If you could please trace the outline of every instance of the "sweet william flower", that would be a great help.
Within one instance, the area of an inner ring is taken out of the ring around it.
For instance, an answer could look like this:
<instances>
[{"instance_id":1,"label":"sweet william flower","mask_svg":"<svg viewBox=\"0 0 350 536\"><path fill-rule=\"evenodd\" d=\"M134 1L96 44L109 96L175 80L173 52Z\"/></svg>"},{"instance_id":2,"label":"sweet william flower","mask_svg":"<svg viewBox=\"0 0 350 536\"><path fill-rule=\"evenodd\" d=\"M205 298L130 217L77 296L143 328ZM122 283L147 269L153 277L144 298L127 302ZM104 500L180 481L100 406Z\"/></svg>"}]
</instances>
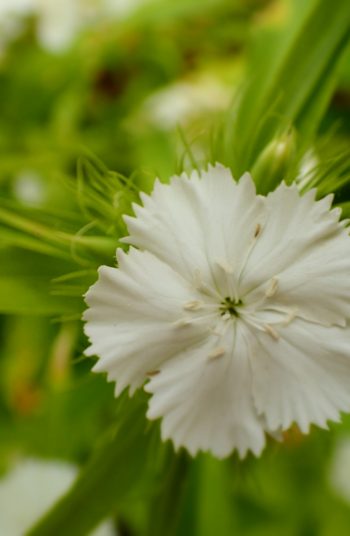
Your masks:
<instances>
[{"instance_id":1,"label":"sweet william flower","mask_svg":"<svg viewBox=\"0 0 350 536\"><path fill-rule=\"evenodd\" d=\"M161 418L162 439L171 438L176 448L183 446L193 455L199 450L210 451L219 458L227 456L236 449L242 458L250 451L259 456L265 444L266 433L274 435L296 423L302 432L308 432L311 423L326 428L328 420L339 421L339 413L350 409L350 330L347 321L350 315L350 237L338 209L331 209L332 195L316 202L314 190L301 196L296 186L282 183L276 190L265 197L256 194L254 183L247 173L236 183L229 170L218 164L200 173L173 177L168 185L156 182L152 195L141 194L142 206L134 205L135 217L124 217L130 234L123 240L131 246L128 253L117 250L118 268L102 266L99 270L99 279L88 291L85 331L91 343L85 354L99 356L93 371L106 372L109 380L116 382L116 396L128 385L131 394L142 385L151 394L147 416L151 419Z\"/></svg>"}]
</instances>

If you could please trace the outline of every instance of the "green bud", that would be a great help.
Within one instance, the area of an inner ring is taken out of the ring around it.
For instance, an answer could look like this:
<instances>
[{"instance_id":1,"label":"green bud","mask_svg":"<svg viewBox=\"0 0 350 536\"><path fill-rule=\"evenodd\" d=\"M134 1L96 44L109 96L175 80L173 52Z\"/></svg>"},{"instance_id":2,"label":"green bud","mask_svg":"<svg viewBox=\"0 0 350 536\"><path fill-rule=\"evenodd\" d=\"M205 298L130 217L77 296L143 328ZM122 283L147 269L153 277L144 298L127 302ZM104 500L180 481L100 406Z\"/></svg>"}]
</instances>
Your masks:
<instances>
[{"instance_id":1,"label":"green bud","mask_svg":"<svg viewBox=\"0 0 350 536\"><path fill-rule=\"evenodd\" d=\"M251 172L259 193L266 194L274 189L283 179L286 180L295 162L295 134L291 129L280 136L272 140L261 153L254 165Z\"/></svg>"}]
</instances>

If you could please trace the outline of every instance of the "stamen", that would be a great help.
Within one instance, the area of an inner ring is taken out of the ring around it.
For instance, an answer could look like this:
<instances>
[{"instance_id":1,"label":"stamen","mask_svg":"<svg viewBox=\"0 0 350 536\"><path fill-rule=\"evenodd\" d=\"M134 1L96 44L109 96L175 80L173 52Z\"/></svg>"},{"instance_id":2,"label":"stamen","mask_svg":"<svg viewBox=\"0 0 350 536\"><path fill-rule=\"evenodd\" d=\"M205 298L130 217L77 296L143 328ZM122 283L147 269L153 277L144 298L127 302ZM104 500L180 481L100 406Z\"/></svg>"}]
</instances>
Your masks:
<instances>
[{"instance_id":1,"label":"stamen","mask_svg":"<svg viewBox=\"0 0 350 536\"><path fill-rule=\"evenodd\" d=\"M160 370L155 370L147 372L146 371L146 376L149 377L153 377L159 374L160 372Z\"/></svg>"},{"instance_id":2,"label":"stamen","mask_svg":"<svg viewBox=\"0 0 350 536\"><path fill-rule=\"evenodd\" d=\"M269 285L266 290L265 292L265 296L268 298L272 297L276 292L278 287L279 282L277 277L273 277L270 281Z\"/></svg>"},{"instance_id":3,"label":"stamen","mask_svg":"<svg viewBox=\"0 0 350 536\"><path fill-rule=\"evenodd\" d=\"M223 259L219 259L215 260L215 262L220 268L228 274L233 274L234 270L232 266L226 261Z\"/></svg>"},{"instance_id":4,"label":"stamen","mask_svg":"<svg viewBox=\"0 0 350 536\"><path fill-rule=\"evenodd\" d=\"M204 305L202 301L197 300L193 300L188 302L183 305L183 309L186 310L191 311L195 311L201 309L203 306Z\"/></svg>"},{"instance_id":5,"label":"stamen","mask_svg":"<svg viewBox=\"0 0 350 536\"><path fill-rule=\"evenodd\" d=\"M220 322L214 327L209 328L210 333L215 336L221 339L225 334L227 331L227 330L231 328L231 325L228 323L224 323L222 322L222 318L221 316Z\"/></svg>"},{"instance_id":6,"label":"stamen","mask_svg":"<svg viewBox=\"0 0 350 536\"><path fill-rule=\"evenodd\" d=\"M278 341L280 337L279 336L279 335L275 330L270 324L264 324L263 327L266 333L270 335L274 340Z\"/></svg>"},{"instance_id":7,"label":"stamen","mask_svg":"<svg viewBox=\"0 0 350 536\"><path fill-rule=\"evenodd\" d=\"M284 326L288 326L294 319L297 316L298 310L296 307L295 309L291 310L286 316L284 320L282 321L282 325Z\"/></svg>"},{"instance_id":8,"label":"stamen","mask_svg":"<svg viewBox=\"0 0 350 536\"><path fill-rule=\"evenodd\" d=\"M210 333L214 335L214 336L221 337L223 334L222 330L218 330L217 328L209 328Z\"/></svg>"},{"instance_id":9,"label":"stamen","mask_svg":"<svg viewBox=\"0 0 350 536\"><path fill-rule=\"evenodd\" d=\"M186 318L182 318L176 321L175 321L173 325L177 328L187 327L191 325L192 323L192 321L190 319Z\"/></svg>"},{"instance_id":10,"label":"stamen","mask_svg":"<svg viewBox=\"0 0 350 536\"><path fill-rule=\"evenodd\" d=\"M200 270L195 268L194 273L194 285L196 289L197 290L209 296L219 297L218 293L213 289L209 287L204 283L202 279Z\"/></svg>"},{"instance_id":11,"label":"stamen","mask_svg":"<svg viewBox=\"0 0 350 536\"><path fill-rule=\"evenodd\" d=\"M209 360L215 360L221 357L225 354L225 350L226 351L224 347L216 347L218 348L214 348L212 352L208 355Z\"/></svg>"},{"instance_id":12,"label":"stamen","mask_svg":"<svg viewBox=\"0 0 350 536\"><path fill-rule=\"evenodd\" d=\"M175 329L187 328L191 326L202 325L209 331L208 321L212 320L217 318L217 307L206 307L204 312L202 314L198 314L189 316L185 316L173 322L172 325Z\"/></svg>"},{"instance_id":13,"label":"stamen","mask_svg":"<svg viewBox=\"0 0 350 536\"><path fill-rule=\"evenodd\" d=\"M261 234L262 228L261 224L258 223L255 228L254 237L255 238L256 238Z\"/></svg>"}]
</instances>

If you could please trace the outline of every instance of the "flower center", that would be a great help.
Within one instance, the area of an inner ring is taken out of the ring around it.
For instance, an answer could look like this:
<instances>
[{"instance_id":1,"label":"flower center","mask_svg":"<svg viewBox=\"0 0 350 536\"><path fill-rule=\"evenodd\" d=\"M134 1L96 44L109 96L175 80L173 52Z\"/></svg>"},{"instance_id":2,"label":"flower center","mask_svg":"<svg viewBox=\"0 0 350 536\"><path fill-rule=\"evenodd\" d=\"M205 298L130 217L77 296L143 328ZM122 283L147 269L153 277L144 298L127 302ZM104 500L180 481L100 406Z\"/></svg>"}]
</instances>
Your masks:
<instances>
[{"instance_id":1,"label":"flower center","mask_svg":"<svg viewBox=\"0 0 350 536\"><path fill-rule=\"evenodd\" d=\"M228 313L229 315L237 317L239 316L239 310L238 310L243 304L242 300L237 300L230 297L226 297L221 303L219 309L220 313L222 316Z\"/></svg>"}]
</instances>

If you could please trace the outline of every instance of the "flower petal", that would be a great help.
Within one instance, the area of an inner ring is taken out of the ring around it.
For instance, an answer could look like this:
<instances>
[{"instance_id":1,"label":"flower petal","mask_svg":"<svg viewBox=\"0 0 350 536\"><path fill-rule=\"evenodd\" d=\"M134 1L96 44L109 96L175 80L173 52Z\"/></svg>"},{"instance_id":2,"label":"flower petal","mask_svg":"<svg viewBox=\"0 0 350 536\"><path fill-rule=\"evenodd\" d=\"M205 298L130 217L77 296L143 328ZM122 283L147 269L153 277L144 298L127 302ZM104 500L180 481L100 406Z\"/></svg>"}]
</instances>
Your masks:
<instances>
[{"instance_id":1,"label":"flower petal","mask_svg":"<svg viewBox=\"0 0 350 536\"><path fill-rule=\"evenodd\" d=\"M153 374L164 360L188 347L209 331L207 317L199 318L194 322L185 318L183 305L190 300L196 300L197 295L180 276L167 265L149 253L137 251L131 248L128 254L118 250L119 269L104 266L100 268L98 281L91 287L86 296L86 301L90 308L84 313L85 331L92 345L85 351L86 355L98 355L100 359L92 370L107 372L109 380L117 381L116 394L120 393L129 384L132 391L143 384L148 374Z\"/></svg>"},{"instance_id":2,"label":"flower petal","mask_svg":"<svg viewBox=\"0 0 350 536\"><path fill-rule=\"evenodd\" d=\"M255 187L250 175L245 175L238 184L233 180L230 170L218 164L214 167L209 166L207 171L203 171L199 174L194 170L189 178L184 174L172 178L170 184L163 184L156 182L153 193L149 196L142 195L143 207L135 206L136 218L125 217L130 235L125 241L142 249L146 249L171 266L192 282L194 273L199 273L205 283L217 284L216 277L222 277L224 287L227 281L219 272L214 273L217 265L229 273L238 269L251 245L254 241L257 227L261 221L264 210L263 199L256 196Z\"/></svg>"},{"instance_id":3,"label":"flower petal","mask_svg":"<svg viewBox=\"0 0 350 536\"><path fill-rule=\"evenodd\" d=\"M258 412L264 414L268 426L272 429L282 428L287 430L293 422L297 423L302 432L307 432L311 423L327 428L327 420L339 421L339 411L350 410L350 327L326 327L297 318L288 326L272 326L279 338L271 337L269 332L255 331L256 344L255 357L252 361L253 377L253 393Z\"/></svg>"},{"instance_id":4,"label":"flower petal","mask_svg":"<svg viewBox=\"0 0 350 536\"><path fill-rule=\"evenodd\" d=\"M177 448L184 445L193 456L200 450L209 450L217 457L222 458L228 456L235 448L243 458L249 449L258 456L265 445L265 436L263 427L254 407L252 397L252 381L250 363L250 348L246 329L242 323L234 328L230 321L229 329L219 339L213 335L201 343L162 365L160 373L145 386L146 391L152 393L147 416L152 419L162 417L162 439L171 438Z\"/></svg>"},{"instance_id":5,"label":"flower petal","mask_svg":"<svg viewBox=\"0 0 350 536\"><path fill-rule=\"evenodd\" d=\"M330 211L331 196L316 203L313 190L300 197L296 186L288 187L282 183L267 199L268 216L260 237L251 253L242 277L241 291L244 296L243 301L247 304L256 303L259 297L268 296L272 281L276 282L273 303L298 309L298 314L304 318L329 325L333 324L344 325L346 320L350 315L350 239L347 231L339 221L339 213L337 209Z\"/></svg>"}]
</instances>

